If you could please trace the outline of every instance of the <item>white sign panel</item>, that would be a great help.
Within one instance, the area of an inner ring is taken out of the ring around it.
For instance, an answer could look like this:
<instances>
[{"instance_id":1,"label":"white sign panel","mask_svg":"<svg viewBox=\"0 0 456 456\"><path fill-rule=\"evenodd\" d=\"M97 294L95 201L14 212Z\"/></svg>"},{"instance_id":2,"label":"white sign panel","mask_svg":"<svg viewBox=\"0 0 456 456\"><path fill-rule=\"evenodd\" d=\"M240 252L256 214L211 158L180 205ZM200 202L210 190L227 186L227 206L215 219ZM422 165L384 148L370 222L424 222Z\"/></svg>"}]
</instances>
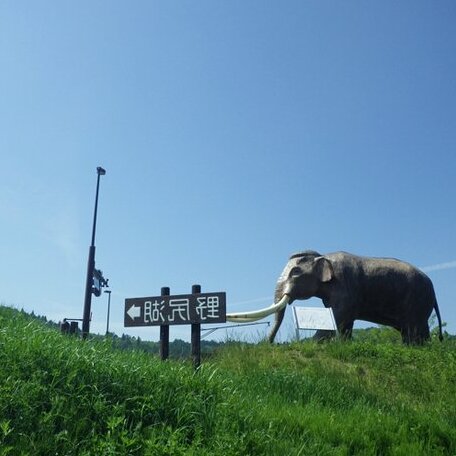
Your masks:
<instances>
[{"instance_id":1,"label":"white sign panel","mask_svg":"<svg viewBox=\"0 0 456 456\"><path fill-rule=\"evenodd\" d=\"M334 319L332 308L298 307L292 306L297 329L318 330L338 330Z\"/></svg>"}]
</instances>

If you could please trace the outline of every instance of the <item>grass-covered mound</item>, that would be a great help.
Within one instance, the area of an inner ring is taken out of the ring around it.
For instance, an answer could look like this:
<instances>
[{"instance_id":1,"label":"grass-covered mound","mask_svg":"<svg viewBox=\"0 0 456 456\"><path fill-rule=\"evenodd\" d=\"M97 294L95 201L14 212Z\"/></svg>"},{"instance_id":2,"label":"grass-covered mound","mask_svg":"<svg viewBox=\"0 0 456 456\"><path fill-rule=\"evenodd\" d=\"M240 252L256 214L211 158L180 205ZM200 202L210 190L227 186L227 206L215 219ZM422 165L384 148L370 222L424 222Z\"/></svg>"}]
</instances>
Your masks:
<instances>
[{"instance_id":1,"label":"grass-covered mound","mask_svg":"<svg viewBox=\"0 0 456 456\"><path fill-rule=\"evenodd\" d=\"M252 404L249 416L252 429L260 429L271 437L272 454L362 455L456 455L456 346L454 342L447 341L422 347L408 347L393 343L339 342L320 345L311 342L274 347L263 345L255 347L243 346L231 349L228 357L225 352L218 362L219 368L235 376L242 391L242 402Z\"/></svg>"},{"instance_id":2,"label":"grass-covered mound","mask_svg":"<svg viewBox=\"0 0 456 456\"><path fill-rule=\"evenodd\" d=\"M146 353L114 350L109 342L82 341L73 337L63 336L56 330L18 311L2 307L0 311L0 455L301 455L363 454L368 455L456 455L456 343L452 340L431 343L422 347L408 347L390 342L357 341L348 343L336 342L318 345L310 342L280 346L229 344L204 363L201 370L195 375L190 364L172 361L164 363Z\"/></svg>"}]
</instances>

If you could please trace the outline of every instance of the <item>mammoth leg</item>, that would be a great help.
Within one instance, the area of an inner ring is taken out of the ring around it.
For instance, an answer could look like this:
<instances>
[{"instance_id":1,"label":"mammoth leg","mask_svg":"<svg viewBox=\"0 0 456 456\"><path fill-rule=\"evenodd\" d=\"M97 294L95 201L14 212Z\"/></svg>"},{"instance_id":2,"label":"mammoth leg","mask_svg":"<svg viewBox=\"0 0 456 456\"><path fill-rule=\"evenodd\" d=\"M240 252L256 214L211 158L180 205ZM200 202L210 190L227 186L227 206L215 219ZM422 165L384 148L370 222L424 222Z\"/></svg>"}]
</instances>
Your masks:
<instances>
[{"instance_id":1,"label":"mammoth leg","mask_svg":"<svg viewBox=\"0 0 456 456\"><path fill-rule=\"evenodd\" d=\"M407 327L402 327L400 330L403 343L405 344L409 344L413 341L411 341L410 329Z\"/></svg>"},{"instance_id":2,"label":"mammoth leg","mask_svg":"<svg viewBox=\"0 0 456 456\"><path fill-rule=\"evenodd\" d=\"M274 325L268 337L269 343L273 343L277 333L283 320L286 308L284 308L279 311L275 313L275 320Z\"/></svg>"},{"instance_id":3,"label":"mammoth leg","mask_svg":"<svg viewBox=\"0 0 456 456\"><path fill-rule=\"evenodd\" d=\"M349 322L344 321L338 326L339 333L342 339L351 339L352 335L352 331L354 322L353 321L349 321Z\"/></svg>"},{"instance_id":4,"label":"mammoth leg","mask_svg":"<svg viewBox=\"0 0 456 456\"><path fill-rule=\"evenodd\" d=\"M352 336L353 322L343 323L338 326L338 330L339 334L342 339L351 339ZM336 335L336 331L330 330L317 330L313 337L314 340L319 341L323 341L333 339Z\"/></svg>"},{"instance_id":5,"label":"mammoth leg","mask_svg":"<svg viewBox=\"0 0 456 456\"><path fill-rule=\"evenodd\" d=\"M337 325L339 335L341 339L351 339L352 335L352 331L354 323L355 318L350 301L346 299L345 301L340 303L337 307L333 308L334 318Z\"/></svg>"},{"instance_id":6,"label":"mammoth leg","mask_svg":"<svg viewBox=\"0 0 456 456\"><path fill-rule=\"evenodd\" d=\"M421 345L426 341L430 339L430 333L428 324L426 323L419 325L411 325L401 328L401 334L403 343L408 344L414 344Z\"/></svg>"},{"instance_id":7,"label":"mammoth leg","mask_svg":"<svg viewBox=\"0 0 456 456\"><path fill-rule=\"evenodd\" d=\"M336 336L336 332L332 330L317 330L315 334L314 334L312 338L317 341L321 342L332 339Z\"/></svg>"}]
</instances>

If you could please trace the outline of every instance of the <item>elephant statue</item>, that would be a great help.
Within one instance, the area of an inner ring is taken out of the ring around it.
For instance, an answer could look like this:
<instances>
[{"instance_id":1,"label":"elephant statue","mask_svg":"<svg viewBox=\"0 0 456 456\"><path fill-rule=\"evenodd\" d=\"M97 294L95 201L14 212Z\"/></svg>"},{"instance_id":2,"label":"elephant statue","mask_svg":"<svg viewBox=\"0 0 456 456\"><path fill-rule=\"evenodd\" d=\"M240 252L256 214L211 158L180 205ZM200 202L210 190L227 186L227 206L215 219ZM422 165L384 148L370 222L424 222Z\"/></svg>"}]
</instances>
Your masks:
<instances>
[{"instance_id":1,"label":"elephant statue","mask_svg":"<svg viewBox=\"0 0 456 456\"><path fill-rule=\"evenodd\" d=\"M442 340L442 322L432 282L427 275L412 265L396 259L364 257L344 252L337 252L324 255L309 250L291 256L276 285L274 301L277 302L287 295L289 304L295 300L303 300L315 297L322 299L324 306L333 310L335 320L340 336L344 338L351 338L354 321L358 319L392 327L400 331L404 343L422 343L430 338L428 320L434 308L438 319L440 340ZM284 317L285 306L275 313L275 323L269 335L269 341L273 342ZM316 333L317 338L328 337L332 332L320 331Z\"/></svg>"}]
</instances>

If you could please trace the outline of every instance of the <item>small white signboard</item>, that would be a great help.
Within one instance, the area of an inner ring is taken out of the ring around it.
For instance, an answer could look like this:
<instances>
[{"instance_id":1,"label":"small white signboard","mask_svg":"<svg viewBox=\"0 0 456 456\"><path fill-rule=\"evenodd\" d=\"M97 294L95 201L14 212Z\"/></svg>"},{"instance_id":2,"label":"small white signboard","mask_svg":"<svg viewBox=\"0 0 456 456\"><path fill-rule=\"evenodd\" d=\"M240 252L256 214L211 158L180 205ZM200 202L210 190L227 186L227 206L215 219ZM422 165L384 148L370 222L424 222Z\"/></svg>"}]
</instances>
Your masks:
<instances>
[{"instance_id":1,"label":"small white signboard","mask_svg":"<svg viewBox=\"0 0 456 456\"><path fill-rule=\"evenodd\" d=\"M316 330L337 330L332 308L297 307L296 306L292 306L297 329Z\"/></svg>"}]
</instances>

